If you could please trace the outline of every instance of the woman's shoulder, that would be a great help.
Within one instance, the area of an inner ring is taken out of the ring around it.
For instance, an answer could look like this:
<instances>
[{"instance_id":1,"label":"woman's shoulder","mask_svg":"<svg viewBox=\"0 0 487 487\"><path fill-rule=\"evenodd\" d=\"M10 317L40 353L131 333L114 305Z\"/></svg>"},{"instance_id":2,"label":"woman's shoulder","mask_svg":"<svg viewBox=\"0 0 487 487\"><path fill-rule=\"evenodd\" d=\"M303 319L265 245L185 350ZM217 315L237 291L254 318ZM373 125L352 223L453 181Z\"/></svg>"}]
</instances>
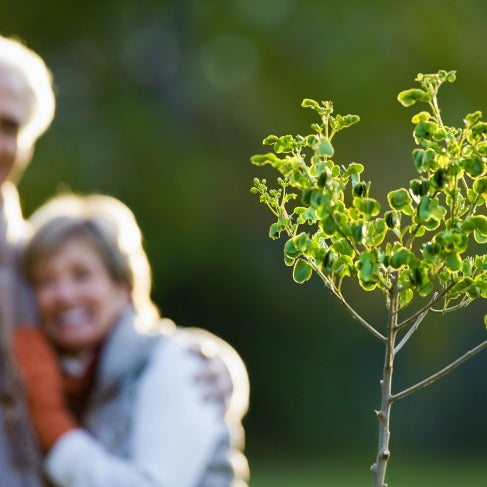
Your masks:
<instances>
[{"instance_id":1,"label":"woman's shoulder","mask_svg":"<svg viewBox=\"0 0 487 487\"><path fill-rule=\"evenodd\" d=\"M179 330L175 330L170 333L166 333L161 336L153 350L151 358L151 368L156 367L164 371L164 374L172 377L178 376L180 377L190 373L194 374L199 368L203 366L203 361L201 356L193 351L191 345L183 334Z\"/></svg>"}]
</instances>

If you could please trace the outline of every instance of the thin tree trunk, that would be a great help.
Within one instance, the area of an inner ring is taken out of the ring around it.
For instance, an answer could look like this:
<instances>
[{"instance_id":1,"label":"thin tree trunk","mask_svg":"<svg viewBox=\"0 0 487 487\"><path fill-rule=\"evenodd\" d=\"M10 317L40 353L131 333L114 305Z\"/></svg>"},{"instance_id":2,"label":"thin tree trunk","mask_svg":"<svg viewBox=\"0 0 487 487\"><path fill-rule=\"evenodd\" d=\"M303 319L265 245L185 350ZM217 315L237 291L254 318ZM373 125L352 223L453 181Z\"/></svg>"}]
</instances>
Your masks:
<instances>
[{"instance_id":1,"label":"thin tree trunk","mask_svg":"<svg viewBox=\"0 0 487 487\"><path fill-rule=\"evenodd\" d=\"M397 316L399 296L397 285L397 275L391 293L391 304L388 327L387 339L385 345L385 356L382 380L380 381L381 387L381 407L379 411L376 411L379 423L379 430L378 447L376 461L371 468L373 475L373 487L387 487L385 480L388 461L390 457L389 443L390 439L390 415L392 403L392 386L394 351L397 332Z\"/></svg>"}]
</instances>

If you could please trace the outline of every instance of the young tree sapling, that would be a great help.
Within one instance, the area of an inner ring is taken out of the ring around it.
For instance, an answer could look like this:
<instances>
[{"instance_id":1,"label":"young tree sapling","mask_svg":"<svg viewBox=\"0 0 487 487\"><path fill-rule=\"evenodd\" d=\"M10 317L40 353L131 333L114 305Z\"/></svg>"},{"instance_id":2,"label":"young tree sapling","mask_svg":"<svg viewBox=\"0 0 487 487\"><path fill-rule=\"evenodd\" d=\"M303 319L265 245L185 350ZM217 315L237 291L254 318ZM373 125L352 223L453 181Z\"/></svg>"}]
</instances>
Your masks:
<instances>
[{"instance_id":1,"label":"young tree sapling","mask_svg":"<svg viewBox=\"0 0 487 487\"><path fill-rule=\"evenodd\" d=\"M397 99L405 108L420 103L426 108L413 116L415 148L412 157L418 176L407 185L387 193L388 207L383 211L379 202L370 195L371 183L362 181L363 165L356 163L345 165L336 163L333 139L337 133L360 121L357 115L334 115L332 102L303 99L302 106L315 111L320 121L311 125L312 133L308 135L267 136L262 144L272 146L273 151L253 156L251 162L258 166L269 164L279 172L277 189L268 189L266 180L255 178L252 190L277 218L268 231L270 238L276 239L285 234L284 259L286 265L292 267L294 281L304 283L315 273L326 287L364 328L384 345L385 355L381 381L381 400L377 415L379 426L378 448L375 463L371 466L374 487L385 487L386 470L390 454L389 444L391 407L394 402L438 380L487 347L487 339L428 378L399 392L393 392L393 371L395 358L429 313L446 313L463 308L477 298L487 298L487 257L481 248L487 241L487 218L485 214L487 199L487 125L479 111L466 115L463 127L448 126L443 121L438 103L438 91L442 84L455 81L456 72L442 70L433 74L417 74L418 87L400 92ZM368 322L343 293L342 284L345 278L355 279L365 291L378 290L383 294L388 316L387 324L383 326Z\"/></svg>"}]
</instances>

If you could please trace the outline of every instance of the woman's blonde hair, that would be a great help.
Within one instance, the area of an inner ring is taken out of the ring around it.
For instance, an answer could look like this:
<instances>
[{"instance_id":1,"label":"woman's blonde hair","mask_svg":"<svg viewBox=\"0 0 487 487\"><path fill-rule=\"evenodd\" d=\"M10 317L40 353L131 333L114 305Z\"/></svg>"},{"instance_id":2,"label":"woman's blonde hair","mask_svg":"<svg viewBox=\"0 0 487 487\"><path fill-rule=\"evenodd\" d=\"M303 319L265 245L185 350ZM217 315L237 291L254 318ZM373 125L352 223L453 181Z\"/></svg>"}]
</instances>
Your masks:
<instances>
[{"instance_id":1,"label":"woman's blonde hair","mask_svg":"<svg viewBox=\"0 0 487 487\"><path fill-rule=\"evenodd\" d=\"M35 286L36 270L39 262L55 253L68 241L74 238L85 238L94 246L105 265L107 270L114 282L127 285L130 289L132 301L141 325L149 329L159 319L159 312L150 297L151 287L151 272L147 256L143 247L141 231L131 210L119 200L110 196L97 194L87 195L78 195L69 193L54 197L35 212L29 220L32 225L33 234L25 246L23 254L23 264L25 273L30 282Z\"/></svg>"}]
</instances>

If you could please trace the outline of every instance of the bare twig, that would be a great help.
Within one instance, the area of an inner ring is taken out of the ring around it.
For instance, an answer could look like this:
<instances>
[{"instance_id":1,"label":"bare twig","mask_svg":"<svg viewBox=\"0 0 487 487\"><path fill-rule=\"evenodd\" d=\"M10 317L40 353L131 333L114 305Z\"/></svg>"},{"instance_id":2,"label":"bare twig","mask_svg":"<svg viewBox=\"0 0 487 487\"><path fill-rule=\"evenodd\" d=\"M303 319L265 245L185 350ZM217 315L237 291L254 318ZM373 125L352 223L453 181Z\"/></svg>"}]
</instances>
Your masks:
<instances>
[{"instance_id":1,"label":"bare twig","mask_svg":"<svg viewBox=\"0 0 487 487\"><path fill-rule=\"evenodd\" d=\"M320 269L311 262L308 261L312 266L315 271L330 291L347 310L351 314L353 318L359 322L362 327L363 327L382 342L386 342L388 340L382 334L371 325L361 316L354 309L335 288L329 281Z\"/></svg>"},{"instance_id":2,"label":"bare twig","mask_svg":"<svg viewBox=\"0 0 487 487\"><path fill-rule=\"evenodd\" d=\"M431 311L435 313L440 313L444 314L445 313L455 311L466 307L474 300L472 299L468 299L464 301L463 301L456 305L448 308L441 309L437 309L431 308Z\"/></svg>"},{"instance_id":3,"label":"bare twig","mask_svg":"<svg viewBox=\"0 0 487 487\"><path fill-rule=\"evenodd\" d=\"M394 401L402 398L410 394L435 382L448 374L465 362L486 348L487 348L487 339L469 351L468 351L456 360L434 374L420 382L406 389L399 393L391 395L391 400Z\"/></svg>"},{"instance_id":4,"label":"bare twig","mask_svg":"<svg viewBox=\"0 0 487 487\"><path fill-rule=\"evenodd\" d=\"M404 336L398 345L394 348L394 355L396 355L400 350L407 342L413 334L418 328L421 323L428 313L429 311L429 307L428 305L423 311L417 318L413 325ZM429 305L430 305L434 302L438 294L439 293L435 293L430 301Z\"/></svg>"},{"instance_id":5,"label":"bare twig","mask_svg":"<svg viewBox=\"0 0 487 487\"><path fill-rule=\"evenodd\" d=\"M400 329L406 326L413 320L426 311L430 309L432 305L439 301L451 288L455 284L453 283L450 284L433 298L430 302L413 314L396 325L396 329Z\"/></svg>"}]
</instances>

